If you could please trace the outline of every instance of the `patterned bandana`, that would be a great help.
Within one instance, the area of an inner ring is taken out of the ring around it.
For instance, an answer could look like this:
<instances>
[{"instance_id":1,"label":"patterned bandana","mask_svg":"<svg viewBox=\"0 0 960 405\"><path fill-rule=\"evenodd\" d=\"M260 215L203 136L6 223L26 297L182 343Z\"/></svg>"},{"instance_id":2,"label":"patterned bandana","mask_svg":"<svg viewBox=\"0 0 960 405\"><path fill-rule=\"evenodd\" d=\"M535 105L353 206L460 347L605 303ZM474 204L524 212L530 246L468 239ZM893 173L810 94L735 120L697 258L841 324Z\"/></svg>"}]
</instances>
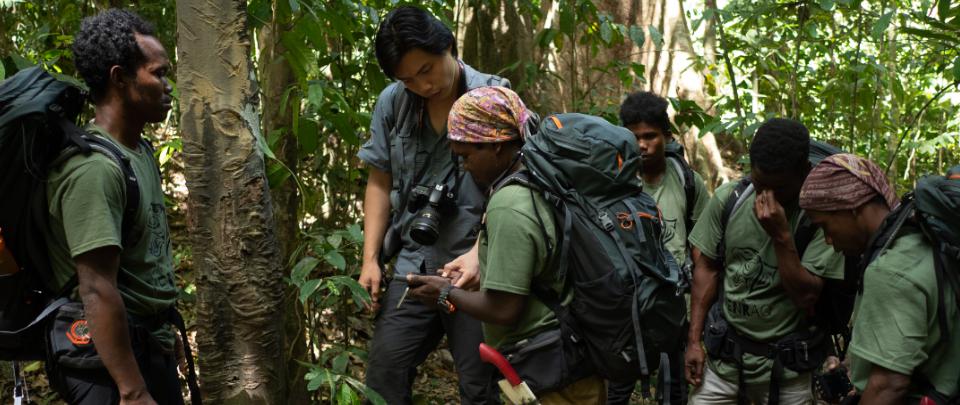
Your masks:
<instances>
[{"instance_id":1,"label":"patterned bandana","mask_svg":"<svg viewBox=\"0 0 960 405\"><path fill-rule=\"evenodd\" d=\"M506 87L482 87L471 90L463 95L454 103L448 116L448 139L455 141L473 143L495 143L509 141L523 136L521 129L524 127L529 116L526 107L516 93Z\"/></svg>"},{"instance_id":2,"label":"patterned bandana","mask_svg":"<svg viewBox=\"0 0 960 405\"><path fill-rule=\"evenodd\" d=\"M884 173L876 164L866 159L850 154L837 154L826 158L811 171L805 181L801 190L799 205L805 210L828 211L836 211L857 208L873 199L878 195L883 196L889 208L893 209L899 204L899 200Z\"/></svg>"}]
</instances>

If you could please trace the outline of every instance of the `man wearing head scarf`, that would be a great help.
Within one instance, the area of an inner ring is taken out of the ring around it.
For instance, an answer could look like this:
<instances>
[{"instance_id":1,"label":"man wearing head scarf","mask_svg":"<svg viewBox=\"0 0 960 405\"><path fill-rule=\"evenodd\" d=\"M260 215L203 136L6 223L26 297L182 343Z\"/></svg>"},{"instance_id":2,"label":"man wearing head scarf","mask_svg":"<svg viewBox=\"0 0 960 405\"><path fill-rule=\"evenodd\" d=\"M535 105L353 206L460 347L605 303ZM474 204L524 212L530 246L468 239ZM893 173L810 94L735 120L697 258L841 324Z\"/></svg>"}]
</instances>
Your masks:
<instances>
[{"instance_id":1,"label":"man wearing head scarf","mask_svg":"<svg viewBox=\"0 0 960 405\"><path fill-rule=\"evenodd\" d=\"M920 230L908 221L881 251L868 252L881 230L884 220L899 202L883 171L871 161L849 154L838 154L825 159L811 171L801 190L799 203L815 224L823 228L827 243L848 256L876 257L866 267L862 276L862 293L857 297L852 321L853 333L849 349L851 380L861 396L861 404L917 404L923 395L930 395L932 389L949 397L957 394L960 377L960 332L956 327L958 316L956 305L944 305L950 330L947 340L941 338L946 331L941 330L937 319L938 285L934 269L933 249ZM951 299L952 294L944 294L945 299Z\"/></svg>"},{"instance_id":2,"label":"man wearing head scarf","mask_svg":"<svg viewBox=\"0 0 960 405\"><path fill-rule=\"evenodd\" d=\"M444 303L440 307L454 308L475 317L483 322L485 342L503 352L511 353L519 347L534 346L531 342L546 342L546 346L524 356L543 356L551 362L540 362L533 388L542 404L601 404L605 402L606 390L603 380L596 376L581 378L567 378L561 367L552 366L563 362L562 339L555 339L551 345L550 336L559 336L559 322L553 312L531 292L536 288L545 287L564 297L563 280L556 273L556 258L547 254L558 250L547 248L556 245L556 228L551 208L540 194L520 184L509 182L509 176L521 169L519 155L531 115L515 92L502 87L488 87L473 90L463 95L454 105L448 118L448 134L453 152L462 159L463 168L468 171L479 186L485 188L490 195L480 236L481 291L468 291L452 286L448 277L408 275L407 279L411 286L410 294L427 303Z\"/></svg>"}]
</instances>

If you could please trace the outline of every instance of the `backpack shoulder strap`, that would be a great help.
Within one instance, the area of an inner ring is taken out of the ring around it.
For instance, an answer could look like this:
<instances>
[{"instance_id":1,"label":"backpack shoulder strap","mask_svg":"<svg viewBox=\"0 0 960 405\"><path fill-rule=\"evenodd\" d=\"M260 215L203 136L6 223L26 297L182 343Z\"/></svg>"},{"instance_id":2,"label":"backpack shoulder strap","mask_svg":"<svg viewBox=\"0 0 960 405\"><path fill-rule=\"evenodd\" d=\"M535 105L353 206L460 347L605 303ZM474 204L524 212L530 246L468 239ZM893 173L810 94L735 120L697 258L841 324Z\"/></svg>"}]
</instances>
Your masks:
<instances>
[{"instance_id":1,"label":"backpack shoulder strap","mask_svg":"<svg viewBox=\"0 0 960 405\"><path fill-rule=\"evenodd\" d=\"M684 161L680 157L668 156L667 160L671 162L679 177L684 191L686 208L685 213L685 224L687 235L691 232L693 225L693 213L696 200L696 196L695 177L692 168Z\"/></svg>"},{"instance_id":2,"label":"backpack shoulder strap","mask_svg":"<svg viewBox=\"0 0 960 405\"><path fill-rule=\"evenodd\" d=\"M72 145L66 148L50 166L54 167L60 165L70 158L78 154L88 154L90 151L100 153L114 161L120 169L123 177L125 188L125 194L124 211L122 215L121 232L121 242L123 246L131 246L139 240L132 231L136 215L139 211L141 198L138 178L132 167L130 161L116 145L109 141L88 133L71 122L67 121L68 125L60 124L67 132ZM141 144L152 155L153 149L147 140L141 140Z\"/></svg>"},{"instance_id":3,"label":"backpack shoulder strap","mask_svg":"<svg viewBox=\"0 0 960 405\"><path fill-rule=\"evenodd\" d=\"M753 186L750 177L747 176L740 179L725 202L721 214L720 224L721 228L721 240L718 244L717 253L722 267L724 265L726 230L729 221L735 211L745 202L747 198L753 191Z\"/></svg>"}]
</instances>

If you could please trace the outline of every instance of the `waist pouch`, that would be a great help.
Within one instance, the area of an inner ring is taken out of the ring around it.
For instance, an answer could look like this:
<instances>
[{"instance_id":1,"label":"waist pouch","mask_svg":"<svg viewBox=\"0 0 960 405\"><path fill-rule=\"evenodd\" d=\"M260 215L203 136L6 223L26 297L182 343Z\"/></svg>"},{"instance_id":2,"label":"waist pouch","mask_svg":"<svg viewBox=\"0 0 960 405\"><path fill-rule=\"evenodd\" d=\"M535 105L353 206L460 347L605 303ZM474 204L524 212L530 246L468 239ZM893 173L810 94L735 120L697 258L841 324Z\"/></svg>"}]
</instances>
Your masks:
<instances>
[{"instance_id":1,"label":"waist pouch","mask_svg":"<svg viewBox=\"0 0 960 405\"><path fill-rule=\"evenodd\" d=\"M562 389L568 385L592 374L591 367L587 366L583 356L580 345L576 344L569 333L558 328L544 332L512 345L504 346L500 351L514 368L518 375L530 388L537 395Z\"/></svg>"},{"instance_id":2,"label":"waist pouch","mask_svg":"<svg viewBox=\"0 0 960 405\"><path fill-rule=\"evenodd\" d=\"M723 315L719 303L715 303L710 309L707 314L703 335L703 342L709 357L727 360L726 357L735 358L732 352L725 356L724 354L727 344L727 337L729 326Z\"/></svg>"},{"instance_id":3,"label":"waist pouch","mask_svg":"<svg viewBox=\"0 0 960 405\"><path fill-rule=\"evenodd\" d=\"M785 368L801 373L811 371L819 367L828 355L829 346L825 335L816 329L794 332L772 343L760 342L744 336L735 331L724 318L719 304L714 304L708 312L703 335L703 340L708 356L737 364L741 363L741 354L746 353L779 361Z\"/></svg>"},{"instance_id":4,"label":"waist pouch","mask_svg":"<svg viewBox=\"0 0 960 405\"><path fill-rule=\"evenodd\" d=\"M59 308L51 321L47 330L48 353L47 361L64 368L92 370L105 368L91 338L89 325L85 317L82 302L71 302ZM135 358L139 359L144 355L146 350L160 350L158 345L153 338L150 331L128 319L130 338Z\"/></svg>"}]
</instances>

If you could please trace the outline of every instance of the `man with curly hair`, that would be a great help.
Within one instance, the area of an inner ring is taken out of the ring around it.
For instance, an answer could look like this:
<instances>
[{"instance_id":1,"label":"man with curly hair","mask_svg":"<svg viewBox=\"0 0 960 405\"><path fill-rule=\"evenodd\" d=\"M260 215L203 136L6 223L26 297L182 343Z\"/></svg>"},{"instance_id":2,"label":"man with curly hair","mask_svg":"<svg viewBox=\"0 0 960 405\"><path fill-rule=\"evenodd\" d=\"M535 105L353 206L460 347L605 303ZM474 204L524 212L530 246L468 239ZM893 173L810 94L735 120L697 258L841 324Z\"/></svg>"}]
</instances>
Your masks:
<instances>
[{"instance_id":1,"label":"man with curly hair","mask_svg":"<svg viewBox=\"0 0 960 405\"><path fill-rule=\"evenodd\" d=\"M751 171L748 178L720 186L704 208L688 239L691 246L697 250L691 293L691 316L685 358L685 372L688 382L695 386L689 402L695 405L762 403L796 405L812 403L811 380L812 370L820 365L828 344L813 325L812 315L826 279L842 279L844 258L827 245L822 230L817 230L800 243L799 232L805 214L798 204L801 187L810 170L810 134L801 122L773 117L758 127L749 149Z\"/></svg>"},{"instance_id":2,"label":"man with curly hair","mask_svg":"<svg viewBox=\"0 0 960 405\"><path fill-rule=\"evenodd\" d=\"M146 124L163 121L171 108L172 88L166 77L171 63L151 24L132 12L112 9L84 20L72 46L77 70L88 85L96 116L85 129L89 136L98 136L116 145L128 160L137 178L140 200L131 224L124 224L129 233L121 235L121 223L124 217L126 186L119 164L103 153L78 154L51 170L46 187L49 225L46 234L56 285L61 289L76 280L73 298L82 302L82 319L73 322L67 336L73 345L52 354L58 357L46 363L51 386L70 404L183 404L174 347L181 346L169 322L178 292L175 284L169 234L158 166L148 142L141 137ZM66 361L80 357L86 361Z\"/></svg>"},{"instance_id":3,"label":"man with curly hair","mask_svg":"<svg viewBox=\"0 0 960 405\"><path fill-rule=\"evenodd\" d=\"M621 104L619 114L621 124L635 134L642 158L640 177L643 182L644 191L653 197L661 211L665 226L664 243L679 265L688 270L692 267L693 259L687 236L709 199L704 180L679 155L667 153L668 148L676 150L681 148L673 136L667 109L669 104L667 100L651 92L641 91L629 94ZM608 405L628 404L635 387L634 383L609 383ZM682 353L676 353L671 362L674 381L683 380ZM672 404L686 403L681 384L672 384Z\"/></svg>"}]
</instances>

